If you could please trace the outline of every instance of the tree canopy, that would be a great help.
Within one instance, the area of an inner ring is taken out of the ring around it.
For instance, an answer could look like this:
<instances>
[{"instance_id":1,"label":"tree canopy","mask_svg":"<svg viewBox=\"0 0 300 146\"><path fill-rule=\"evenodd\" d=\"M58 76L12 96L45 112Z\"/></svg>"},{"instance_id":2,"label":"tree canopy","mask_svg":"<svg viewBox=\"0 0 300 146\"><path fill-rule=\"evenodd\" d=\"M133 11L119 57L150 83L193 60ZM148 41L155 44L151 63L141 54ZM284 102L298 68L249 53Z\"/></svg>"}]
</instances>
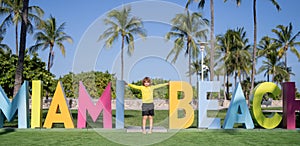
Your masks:
<instances>
[{"instance_id":1,"label":"tree canopy","mask_svg":"<svg viewBox=\"0 0 300 146\"><path fill-rule=\"evenodd\" d=\"M29 55L25 55L24 62L24 71L23 69L24 80L30 81L35 80L39 80L43 81L43 87L44 91L50 91L51 93L56 89L51 87L55 84L54 76L55 78L55 76L46 70L46 64L39 58L37 53L34 53L31 58ZM13 94L14 83L16 66L17 64L18 56L14 54L13 55L11 51L6 51L1 48L0 49L0 64L2 67L0 74L0 85L3 89L7 95L8 97L12 98Z\"/></svg>"}]
</instances>

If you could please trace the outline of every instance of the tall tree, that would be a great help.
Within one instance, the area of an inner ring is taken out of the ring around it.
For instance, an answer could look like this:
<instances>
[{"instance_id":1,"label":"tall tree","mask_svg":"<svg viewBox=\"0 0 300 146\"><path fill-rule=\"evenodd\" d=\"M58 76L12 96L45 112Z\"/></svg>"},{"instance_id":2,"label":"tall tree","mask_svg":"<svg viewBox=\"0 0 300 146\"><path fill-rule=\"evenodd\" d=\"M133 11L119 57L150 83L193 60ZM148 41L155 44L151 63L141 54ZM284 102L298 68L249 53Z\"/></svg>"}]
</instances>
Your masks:
<instances>
[{"instance_id":1,"label":"tall tree","mask_svg":"<svg viewBox=\"0 0 300 146\"><path fill-rule=\"evenodd\" d=\"M30 55L26 53L25 54L24 60L23 79L29 81L34 80L39 80L43 81L43 90L46 91L50 91L52 94L54 90L50 90L49 87L54 84L56 85L54 82L54 75L47 71L46 68L46 63L41 60L41 58L39 58L37 53ZM18 56L17 56L10 51L0 48L0 64L1 68L0 77L0 85L3 89L9 98L13 97L14 84L16 68L18 59Z\"/></svg>"},{"instance_id":2,"label":"tall tree","mask_svg":"<svg viewBox=\"0 0 300 146\"><path fill-rule=\"evenodd\" d=\"M191 71L186 73L190 76L194 74L198 75L197 76L197 82L199 81L199 77L202 76L201 71L202 73L201 65L201 61L197 60L196 60L192 62L191 65ZM203 68L203 77L204 79L208 79L208 67L205 65ZM204 60L204 62L209 62L208 59L210 58L205 57Z\"/></svg>"},{"instance_id":3,"label":"tall tree","mask_svg":"<svg viewBox=\"0 0 300 146\"><path fill-rule=\"evenodd\" d=\"M214 27L214 0L210 0L210 14L211 18L210 23L210 80L212 81L214 80L214 76L215 56L215 44ZM198 7L203 9L205 5L206 0L193 0L199 2ZM192 0L188 0L185 7L186 7L187 10L190 4L191 4ZM240 6L240 0L236 0L238 6L239 4ZM228 0L224 0L225 3Z\"/></svg>"},{"instance_id":4,"label":"tall tree","mask_svg":"<svg viewBox=\"0 0 300 146\"><path fill-rule=\"evenodd\" d=\"M40 49L45 50L48 48L49 48L48 62L47 69L50 73L50 70L54 62L54 47L56 44L59 48L63 56L65 56L65 51L66 53L65 47L63 43L65 41L70 42L68 43L73 43L73 38L72 40L71 36L67 35L64 31L66 23L62 23L61 25L57 25L55 17L51 16L49 17L51 18L47 19L44 23L43 22L40 28L40 31L35 34L34 38L36 41L35 45L34 45L29 48L30 52L34 52Z\"/></svg>"},{"instance_id":5,"label":"tall tree","mask_svg":"<svg viewBox=\"0 0 300 146\"><path fill-rule=\"evenodd\" d=\"M279 53L277 49L280 47L280 44L275 42L274 40L267 36L264 36L260 41L258 45L258 57L262 57L266 58L266 60L264 59L262 63L262 66L259 68L258 73L265 72L263 76L267 76L267 81L270 81L270 74L272 77L272 82L274 82L275 76L280 75L286 76L287 72L284 67L280 61Z\"/></svg>"},{"instance_id":6,"label":"tall tree","mask_svg":"<svg viewBox=\"0 0 300 146\"><path fill-rule=\"evenodd\" d=\"M294 46L299 46L300 44L300 42L296 41L297 37L300 35L300 31L298 31L294 36L293 33L293 28L292 23L288 23L290 24L288 26L278 25L276 28L278 29L272 29L272 33L273 32L276 34L277 38L275 38L275 42L280 44L279 56L281 59L284 55L284 63L286 71L288 69L287 64L287 52L290 48L290 51L296 55L299 60L300 60L300 55L296 47Z\"/></svg>"},{"instance_id":7,"label":"tall tree","mask_svg":"<svg viewBox=\"0 0 300 146\"><path fill-rule=\"evenodd\" d=\"M219 35L217 36L218 44L219 48L223 55L222 56L221 61L222 65L219 67L225 69L226 80L227 97L229 97L229 77L233 75L235 76L235 82L237 77L239 77L240 82L242 82L241 75L242 73L246 74L250 71L249 67L250 61L251 56L249 52L250 45L248 45L248 39L244 36L246 36L246 33L243 28L238 28L235 30L231 29L227 30L225 34L223 35Z\"/></svg>"},{"instance_id":8,"label":"tall tree","mask_svg":"<svg viewBox=\"0 0 300 146\"><path fill-rule=\"evenodd\" d=\"M234 34L236 38L233 40L234 44L234 48L232 48L232 56L231 56L234 61L232 62L235 72L235 78L237 77L239 78L239 82L242 82L241 74L247 75L250 73L251 67L249 64L250 64L251 60L251 56L249 52L250 47L248 38L246 38L246 33L244 30L244 28L236 28L238 29L234 30L235 34Z\"/></svg>"},{"instance_id":9,"label":"tall tree","mask_svg":"<svg viewBox=\"0 0 300 146\"><path fill-rule=\"evenodd\" d=\"M134 51L135 47L134 46L134 35L138 35L142 38L146 38L146 31L143 26L142 19L134 16L131 16L131 7L127 6L129 7L123 7L122 10L113 10L108 13L106 18L104 20L105 25L109 26L99 38L98 41L105 39L105 47L107 48L111 48L113 44L118 38L120 35L122 40L121 47L121 80L123 80L124 72L124 48L125 42L128 46L128 54L131 55Z\"/></svg>"},{"instance_id":10,"label":"tall tree","mask_svg":"<svg viewBox=\"0 0 300 146\"><path fill-rule=\"evenodd\" d=\"M218 67L221 69L224 69L224 91L226 90L226 97L229 97L229 76L232 72L232 70L230 70L232 65L227 60L228 56L230 55L230 51L233 46L234 43L232 41L232 35L234 32L230 29L228 30L227 30L225 34L221 35L219 35L216 37L218 44L218 50L222 55L220 56L222 56L219 62L219 64L222 64Z\"/></svg>"},{"instance_id":11,"label":"tall tree","mask_svg":"<svg viewBox=\"0 0 300 146\"><path fill-rule=\"evenodd\" d=\"M191 72L191 66L192 58L196 58L197 57L199 52L198 43L199 40L202 39L206 40L207 38L206 34L208 30L204 29L207 24L208 24L208 20L204 19L200 13L195 13L189 14L188 10L186 13L181 13L176 15L171 21L172 25L171 31L166 34L166 39L169 40L174 37L174 46L172 50L170 52L167 57L167 60L171 55L175 55L171 62L175 63L181 51L185 48L185 54L188 55L189 60L188 64L188 72ZM189 81L191 84L191 77L189 73Z\"/></svg>"},{"instance_id":12,"label":"tall tree","mask_svg":"<svg viewBox=\"0 0 300 146\"><path fill-rule=\"evenodd\" d=\"M114 84L116 80L115 75L113 74L109 74L108 71L104 72L97 72L91 71L89 72L84 72L77 74L71 73L67 74L62 77L59 78L60 82L61 80L64 85L64 88L66 92L66 96L68 97L72 97L77 98L78 96L79 85L79 81L82 81L90 95L95 98L99 98L105 89L108 83L111 82ZM112 88L112 98L115 98L116 96L114 90L116 89Z\"/></svg>"},{"instance_id":13,"label":"tall tree","mask_svg":"<svg viewBox=\"0 0 300 146\"><path fill-rule=\"evenodd\" d=\"M2 0L0 11L0 14L5 15L7 15L4 19L1 25L1 27L5 26L6 27L11 25L12 23L15 27L15 38L16 46L15 51L17 56L19 52L18 49L18 35L19 37L18 31L19 27L18 29L19 24L21 21L23 16L22 15L23 0ZM40 7L36 6L29 6L28 8L28 12L27 16L29 20L28 19L27 30L30 33L34 32L33 31L33 26L30 21L34 21L36 24L40 24L41 20L42 15L43 17L44 12Z\"/></svg>"},{"instance_id":14,"label":"tall tree","mask_svg":"<svg viewBox=\"0 0 300 146\"><path fill-rule=\"evenodd\" d=\"M254 40L253 47L252 62L252 66L251 83L251 89L250 91L252 92L254 88L255 79L256 69L256 61L257 47L256 49L257 43L257 21L256 4L256 0L253 0L253 15L254 31L254 36L253 34L254 39L252 40ZM279 4L278 4L276 0L270 0L275 7L276 7L278 11L281 9Z\"/></svg>"},{"instance_id":15,"label":"tall tree","mask_svg":"<svg viewBox=\"0 0 300 146\"><path fill-rule=\"evenodd\" d=\"M28 18L28 8L29 0L23 0L22 16L21 31L20 40L20 44L19 55L17 64L15 78L14 89L13 96L15 96L19 90L23 81L23 73L24 59L25 55L26 41L27 32Z\"/></svg>"}]
</instances>

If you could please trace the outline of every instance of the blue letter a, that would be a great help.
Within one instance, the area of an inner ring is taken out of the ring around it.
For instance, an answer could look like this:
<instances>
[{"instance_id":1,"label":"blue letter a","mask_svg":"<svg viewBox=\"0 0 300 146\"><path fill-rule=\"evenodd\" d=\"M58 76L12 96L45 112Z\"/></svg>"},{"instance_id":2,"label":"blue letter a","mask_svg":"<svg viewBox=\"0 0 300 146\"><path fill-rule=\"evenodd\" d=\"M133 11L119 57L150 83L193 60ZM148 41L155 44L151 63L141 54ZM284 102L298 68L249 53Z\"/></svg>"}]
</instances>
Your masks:
<instances>
[{"instance_id":1,"label":"blue letter a","mask_svg":"<svg viewBox=\"0 0 300 146\"><path fill-rule=\"evenodd\" d=\"M238 83L238 85L236 88L231 100L230 105L227 112L224 122L223 127L225 129L232 129L235 123L242 123L245 125L247 129L253 129L254 127L254 125L246 102L244 94L241 87L240 83Z\"/></svg>"}]
</instances>

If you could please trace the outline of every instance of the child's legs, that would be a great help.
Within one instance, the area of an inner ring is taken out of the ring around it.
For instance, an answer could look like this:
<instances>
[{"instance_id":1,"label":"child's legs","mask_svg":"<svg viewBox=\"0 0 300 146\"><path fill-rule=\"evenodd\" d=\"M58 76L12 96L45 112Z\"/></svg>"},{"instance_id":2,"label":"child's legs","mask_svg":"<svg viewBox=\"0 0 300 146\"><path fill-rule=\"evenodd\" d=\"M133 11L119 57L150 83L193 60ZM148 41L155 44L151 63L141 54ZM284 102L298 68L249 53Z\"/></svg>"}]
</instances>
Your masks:
<instances>
[{"instance_id":1,"label":"child's legs","mask_svg":"<svg viewBox=\"0 0 300 146\"><path fill-rule=\"evenodd\" d=\"M151 131L153 127L153 116L149 115L149 121L150 125L149 128Z\"/></svg>"},{"instance_id":2,"label":"child's legs","mask_svg":"<svg viewBox=\"0 0 300 146\"><path fill-rule=\"evenodd\" d=\"M144 131L146 128L146 122L149 117L150 129L151 132L153 125L154 107L154 104L152 103L143 103L142 106L142 112L143 120L142 125L143 123L142 127Z\"/></svg>"},{"instance_id":3,"label":"child's legs","mask_svg":"<svg viewBox=\"0 0 300 146\"><path fill-rule=\"evenodd\" d=\"M148 116L143 116L142 125L142 129L145 130L146 128L146 123Z\"/></svg>"}]
</instances>

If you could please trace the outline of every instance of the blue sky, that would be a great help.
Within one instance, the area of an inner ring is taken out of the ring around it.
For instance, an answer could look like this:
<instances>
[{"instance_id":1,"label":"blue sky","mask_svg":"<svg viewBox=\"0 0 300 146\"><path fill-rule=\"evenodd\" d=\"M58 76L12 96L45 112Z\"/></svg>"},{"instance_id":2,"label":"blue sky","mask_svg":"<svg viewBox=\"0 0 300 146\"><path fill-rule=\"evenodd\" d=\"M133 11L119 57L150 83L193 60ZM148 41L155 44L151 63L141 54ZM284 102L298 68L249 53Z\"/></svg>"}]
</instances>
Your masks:
<instances>
[{"instance_id":1,"label":"blue sky","mask_svg":"<svg viewBox=\"0 0 300 146\"><path fill-rule=\"evenodd\" d=\"M154 1L116 0L91 0L87 1L61 0L42 1L38 0L31 0L29 5L39 5L45 12L44 20L52 14L57 20L58 24L66 22L66 27L65 31L74 38L74 44L65 43L66 49L66 57L63 57L57 48L55 48L55 62L51 70L57 77L61 76L70 72L81 72L93 70L100 71L108 71L112 73L116 73L119 77L119 61L120 40L110 49L103 48L103 42L97 42L98 37L106 28L102 21L106 13L113 9L129 4L133 7L132 11L136 15L143 18L145 27L147 31L148 36L146 40L136 39L136 49L133 55L125 57L125 80L130 82L138 80L146 76L163 78L173 80L187 80L185 73L187 70L187 60L182 54L175 65L164 60L166 56L172 47L172 42L166 42L163 37L170 29L170 20L175 14L184 12L182 7L186 4L185 0ZM291 22L295 33L300 29L300 19L297 13L300 0L277 0L282 9L279 13L269 0L257 1L258 41L265 35L274 37L271 30L280 24L287 25ZM215 0L215 35L224 34L227 29L233 29L239 27L244 27L251 44L253 39L253 27L252 4L252 0L243 1L240 7L236 6L233 0L229 0L226 4L221 0ZM295 82L300 82L299 67L299 63L294 54L289 53L288 65L292 67L293 71L296 75L291 80ZM14 49L14 41L13 30L9 30L4 41ZM201 10L205 18L210 18L209 1L203 11ZM39 55L47 62L48 51L39 51ZM191 11L197 11L197 3L191 4ZM27 46L33 45L32 36L29 35ZM257 80L266 79L261 75L257 75ZM193 81L197 80L194 76Z\"/></svg>"}]
</instances>

